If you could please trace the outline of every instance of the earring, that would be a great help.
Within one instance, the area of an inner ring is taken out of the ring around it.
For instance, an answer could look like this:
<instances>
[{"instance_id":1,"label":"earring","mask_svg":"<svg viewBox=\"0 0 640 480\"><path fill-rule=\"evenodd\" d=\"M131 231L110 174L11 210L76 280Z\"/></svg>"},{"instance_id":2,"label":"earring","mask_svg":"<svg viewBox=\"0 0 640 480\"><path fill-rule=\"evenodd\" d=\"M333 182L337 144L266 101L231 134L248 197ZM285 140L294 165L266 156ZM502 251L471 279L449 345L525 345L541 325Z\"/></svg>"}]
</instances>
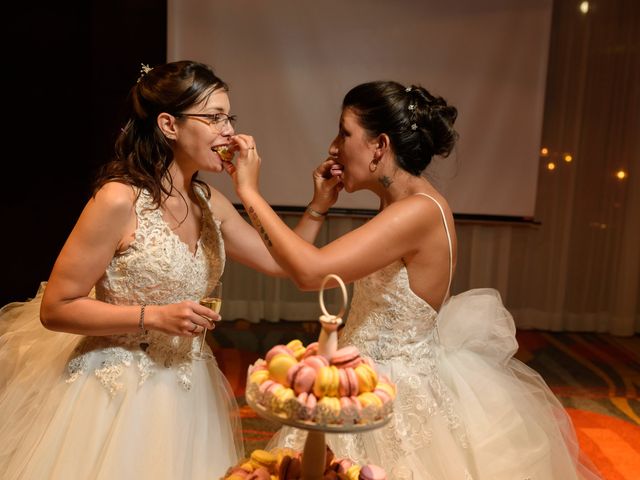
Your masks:
<instances>
[{"instance_id":1,"label":"earring","mask_svg":"<svg viewBox=\"0 0 640 480\"><path fill-rule=\"evenodd\" d=\"M369 171L372 173L374 173L377 169L380 159L378 158L374 155L374 156L369 165Z\"/></svg>"}]
</instances>

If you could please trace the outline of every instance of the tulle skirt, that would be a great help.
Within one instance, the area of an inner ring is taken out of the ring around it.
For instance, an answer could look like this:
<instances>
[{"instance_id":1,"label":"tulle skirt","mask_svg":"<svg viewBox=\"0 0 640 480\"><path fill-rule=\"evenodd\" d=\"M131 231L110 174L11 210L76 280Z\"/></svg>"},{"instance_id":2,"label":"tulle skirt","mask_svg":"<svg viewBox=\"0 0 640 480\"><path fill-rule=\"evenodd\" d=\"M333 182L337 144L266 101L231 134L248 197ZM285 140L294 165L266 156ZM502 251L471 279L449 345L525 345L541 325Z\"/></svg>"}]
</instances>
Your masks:
<instances>
[{"instance_id":1,"label":"tulle skirt","mask_svg":"<svg viewBox=\"0 0 640 480\"><path fill-rule=\"evenodd\" d=\"M68 363L83 336L47 331L39 322L41 292L30 302L9 304L0 310L0 433L0 477L6 480L21 479L217 479L243 455L240 420L234 398L226 381L215 362L194 362L188 390L179 385L174 367L158 368L142 382L138 364L125 362L119 365L110 363L108 349L98 349L85 355L84 373L73 379L69 374ZM117 373L118 391L110 393L104 383L105 375L95 375L98 370L105 372L105 367Z\"/></svg>"},{"instance_id":2,"label":"tulle skirt","mask_svg":"<svg viewBox=\"0 0 640 480\"><path fill-rule=\"evenodd\" d=\"M412 471L414 480L550 480L595 479L601 478L589 460L581 455L570 417L538 373L512 357L517 349L513 319L502 305L496 290L479 288L451 298L442 309L438 317L438 326L431 340L433 356L410 359L399 357L377 362L378 371L389 376L397 385L398 392L392 420L385 427L369 432L354 434L327 435L327 442L336 455L349 457L361 463L376 463L391 473L403 465ZM272 440L270 446L301 448L304 434L288 428L280 431Z\"/></svg>"}]
</instances>

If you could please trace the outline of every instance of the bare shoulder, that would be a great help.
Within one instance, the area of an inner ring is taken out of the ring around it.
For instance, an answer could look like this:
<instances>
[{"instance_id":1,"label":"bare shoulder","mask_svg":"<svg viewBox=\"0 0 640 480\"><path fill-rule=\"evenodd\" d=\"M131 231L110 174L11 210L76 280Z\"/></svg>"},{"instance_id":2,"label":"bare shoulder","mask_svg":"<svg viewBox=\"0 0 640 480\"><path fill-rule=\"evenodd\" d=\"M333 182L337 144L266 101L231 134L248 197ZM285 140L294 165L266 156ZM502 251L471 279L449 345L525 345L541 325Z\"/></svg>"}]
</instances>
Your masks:
<instances>
[{"instance_id":1,"label":"bare shoulder","mask_svg":"<svg viewBox=\"0 0 640 480\"><path fill-rule=\"evenodd\" d=\"M427 196L419 194L415 194L407 197L390 205L382 211L380 215L391 217L397 221L408 222L416 228L428 228L442 223L442 214L440 210L441 205L448 222L452 220L452 216L450 208L446 200L440 195L431 195Z\"/></svg>"},{"instance_id":2,"label":"bare shoulder","mask_svg":"<svg viewBox=\"0 0 640 480\"><path fill-rule=\"evenodd\" d=\"M136 200L137 193L132 186L118 182L108 182L99 189L92 198L92 201L100 208L106 209L110 211L119 212L127 212L131 210Z\"/></svg>"},{"instance_id":3,"label":"bare shoulder","mask_svg":"<svg viewBox=\"0 0 640 480\"><path fill-rule=\"evenodd\" d=\"M405 199L407 202L411 202L412 206L423 213L429 222L434 222L439 225L442 221L442 216L443 212L448 224L453 222L453 214L447 201L441 194L433 192L434 193L422 194L415 194Z\"/></svg>"}]
</instances>

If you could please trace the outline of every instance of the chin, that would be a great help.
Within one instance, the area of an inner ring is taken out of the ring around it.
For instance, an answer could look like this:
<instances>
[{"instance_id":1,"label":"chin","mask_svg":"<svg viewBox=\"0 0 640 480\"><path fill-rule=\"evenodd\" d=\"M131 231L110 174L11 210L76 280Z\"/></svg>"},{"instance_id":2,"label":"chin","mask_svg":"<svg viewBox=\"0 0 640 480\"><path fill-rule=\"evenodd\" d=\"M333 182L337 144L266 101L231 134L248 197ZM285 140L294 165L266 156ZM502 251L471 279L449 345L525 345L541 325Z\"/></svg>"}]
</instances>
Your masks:
<instances>
[{"instance_id":1,"label":"chin","mask_svg":"<svg viewBox=\"0 0 640 480\"><path fill-rule=\"evenodd\" d=\"M348 193L352 193L362 189L361 187L352 183L348 181L345 183L343 179L343 187L344 191Z\"/></svg>"}]
</instances>

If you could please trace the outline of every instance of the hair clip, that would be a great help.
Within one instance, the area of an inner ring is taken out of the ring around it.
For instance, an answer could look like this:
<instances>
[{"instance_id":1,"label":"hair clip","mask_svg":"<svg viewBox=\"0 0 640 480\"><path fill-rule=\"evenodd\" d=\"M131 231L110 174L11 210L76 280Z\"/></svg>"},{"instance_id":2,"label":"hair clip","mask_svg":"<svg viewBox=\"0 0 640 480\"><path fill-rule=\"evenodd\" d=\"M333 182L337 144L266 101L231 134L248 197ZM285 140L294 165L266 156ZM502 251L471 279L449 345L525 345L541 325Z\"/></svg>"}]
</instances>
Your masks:
<instances>
[{"instance_id":1,"label":"hair clip","mask_svg":"<svg viewBox=\"0 0 640 480\"><path fill-rule=\"evenodd\" d=\"M408 106L408 110L410 111L414 111L416 108L416 104L411 104Z\"/></svg>"},{"instance_id":2,"label":"hair clip","mask_svg":"<svg viewBox=\"0 0 640 480\"><path fill-rule=\"evenodd\" d=\"M410 126L413 131L417 130L418 127L416 123L412 123L411 126Z\"/></svg>"},{"instance_id":3,"label":"hair clip","mask_svg":"<svg viewBox=\"0 0 640 480\"><path fill-rule=\"evenodd\" d=\"M405 92L410 92L412 91L412 87L410 86L405 88Z\"/></svg>"},{"instance_id":4,"label":"hair clip","mask_svg":"<svg viewBox=\"0 0 640 480\"><path fill-rule=\"evenodd\" d=\"M140 75L137 81L138 82L147 74L152 70L152 66L151 68L148 64L141 63L140 74Z\"/></svg>"}]
</instances>

